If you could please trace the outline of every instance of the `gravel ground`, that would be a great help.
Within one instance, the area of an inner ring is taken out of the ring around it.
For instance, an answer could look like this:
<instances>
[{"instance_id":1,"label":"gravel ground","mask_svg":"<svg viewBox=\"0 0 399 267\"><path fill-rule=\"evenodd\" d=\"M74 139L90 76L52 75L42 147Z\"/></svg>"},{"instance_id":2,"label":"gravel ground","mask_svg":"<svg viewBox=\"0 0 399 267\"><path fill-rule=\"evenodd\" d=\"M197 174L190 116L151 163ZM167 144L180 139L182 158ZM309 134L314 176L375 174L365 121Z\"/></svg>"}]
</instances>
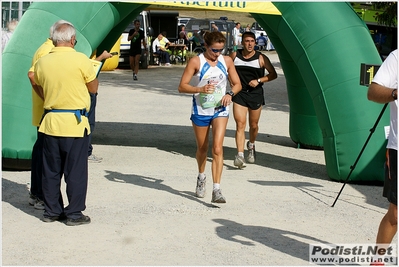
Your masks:
<instances>
[{"instance_id":1,"label":"gravel ground","mask_svg":"<svg viewBox=\"0 0 399 267\"><path fill-rule=\"evenodd\" d=\"M85 266L90 265L232 265L236 266L251 265L308 265L309 244L318 243L351 244L373 244L379 223L389 203L381 196L382 186L347 185L334 208L331 206L342 185L327 178L323 151L298 149L289 136L289 108L284 75L275 52L267 52L280 77L265 86L266 105L263 110L257 142L257 162L242 170L234 168L233 159L236 152L234 139L235 131L234 119L230 118L224 144L225 159L221 187L227 200L226 204L214 205L210 203L212 183L207 184L208 193L204 199L195 198L194 192L196 181L195 141L190 120L191 95L178 94L177 88L184 66L176 65L169 68L154 66L139 72L138 81L133 81L130 70L118 70L101 73L97 109L97 122L93 138L94 154L104 158L102 163L89 163L89 183L86 214L92 218L92 224L70 227L61 222L44 223L40 220L42 213L28 205L30 172L2 171L2 265L38 265L42 266L65 265ZM210 178L210 157L205 171Z\"/></svg>"}]
</instances>

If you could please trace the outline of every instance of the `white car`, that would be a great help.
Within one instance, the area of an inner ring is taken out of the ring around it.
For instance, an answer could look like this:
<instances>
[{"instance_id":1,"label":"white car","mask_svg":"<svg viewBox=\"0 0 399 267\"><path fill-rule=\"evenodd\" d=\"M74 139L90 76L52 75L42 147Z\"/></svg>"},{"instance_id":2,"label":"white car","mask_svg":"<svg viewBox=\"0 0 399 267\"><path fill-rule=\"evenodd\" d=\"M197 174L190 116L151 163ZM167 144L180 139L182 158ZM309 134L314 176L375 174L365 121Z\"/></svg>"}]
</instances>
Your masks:
<instances>
[{"instance_id":1,"label":"white car","mask_svg":"<svg viewBox=\"0 0 399 267\"><path fill-rule=\"evenodd\" d=\"M181 25L185 26L190 19L193 19L190 17L179 17L178 20L178 26L183 26Z\"/></svg>"},{"instance_id":2,"label":"white car","mask_svg":"<svg viewBox=\"0 0 399 267\"><path fill-rule=\"evenodd\" d=\"M264 36L267 36L267 34L264 30L257 22L253 22L252 26L251 27L251 31L255 33L256 38L258 38L263 31L263 33Z\"/></svg>"}]
</instances>

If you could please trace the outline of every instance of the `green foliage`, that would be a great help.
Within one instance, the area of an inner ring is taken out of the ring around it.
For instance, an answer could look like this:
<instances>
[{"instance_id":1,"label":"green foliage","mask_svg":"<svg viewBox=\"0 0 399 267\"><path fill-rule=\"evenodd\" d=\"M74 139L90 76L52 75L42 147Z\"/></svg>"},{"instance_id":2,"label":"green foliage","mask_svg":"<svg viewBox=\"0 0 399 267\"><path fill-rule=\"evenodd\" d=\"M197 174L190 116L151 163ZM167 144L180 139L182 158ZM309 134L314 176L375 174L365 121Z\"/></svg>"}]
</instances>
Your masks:
<instances>
[{"instance_id":1,"label":"green foliage","mask_svg":"<svg viewBox=\"0 0 399 267\"><path fill-rule=\"evenodd\" d=\"M380 13L381 12L376 13L376 20L379 24L384 25L389 27L393 27L397 26L397 2L374 2L373 5L374 9L383 11Z\"/></svg>"}]
</instances>

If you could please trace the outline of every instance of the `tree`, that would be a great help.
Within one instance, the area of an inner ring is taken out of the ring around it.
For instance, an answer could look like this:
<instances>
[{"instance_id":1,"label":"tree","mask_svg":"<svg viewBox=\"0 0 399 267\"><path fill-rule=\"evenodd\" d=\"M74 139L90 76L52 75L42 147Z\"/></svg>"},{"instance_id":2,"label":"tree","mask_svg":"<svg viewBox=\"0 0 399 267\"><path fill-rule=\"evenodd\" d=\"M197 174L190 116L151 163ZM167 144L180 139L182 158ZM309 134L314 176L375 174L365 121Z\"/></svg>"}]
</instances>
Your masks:
<instances>
[{"instance_id":1,"label":"tree","mask_svg":"<svg viewBox=\"0 0 399 267\"><path fill-rule=\"evenodd\" d=\"M374 9L383 11L381 12L383 13L376 13L376 21L380 24L389 27L396 27L397 25L397 2L374 2L373 5Z\"/></svg>"}]
</instances>

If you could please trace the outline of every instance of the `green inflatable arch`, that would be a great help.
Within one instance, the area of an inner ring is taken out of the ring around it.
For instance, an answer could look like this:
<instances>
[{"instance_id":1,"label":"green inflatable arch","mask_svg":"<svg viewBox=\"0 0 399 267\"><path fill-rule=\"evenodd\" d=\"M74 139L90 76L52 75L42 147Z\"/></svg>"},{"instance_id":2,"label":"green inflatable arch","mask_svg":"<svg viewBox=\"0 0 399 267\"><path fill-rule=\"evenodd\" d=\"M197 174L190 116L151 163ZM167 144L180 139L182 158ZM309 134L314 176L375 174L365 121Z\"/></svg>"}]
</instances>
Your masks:
<instances>
[{"instance_id":1,"label":"green inflatable arch","mask_svg":"<svg viewBox=\"0 0 399 267\"><path fill-rule=\"evenodd\" d=\"M256 13L250 13L267 32L279 56L286 80L290 107L290 137L298 146L309 147L323 147L324 151L328 176L335 181L345 181L383 106L367 101L367 87L360 85L360 63L382 64L367 27L348 3L332 2L275 2L275 6L282 15L271 15ZM70 21L75 25L79 42L76 49L89 55L95 50L110 49L119 37L126 25L148 6L144 4L113 2L56 2L34 2L23 16L9 44L3 53L2 70L3 105L2 120L2 148L3 168L29 169L32 147L36 138L36 130L31 123L31 88L26 75L34 52L48 36L48 30L55 21L62 19ZM351 181L361 183L383 181L383 162L386 142L383 127L390 124L388 111L382 119L351 176Z\"/></svg>"}]
</instances>

